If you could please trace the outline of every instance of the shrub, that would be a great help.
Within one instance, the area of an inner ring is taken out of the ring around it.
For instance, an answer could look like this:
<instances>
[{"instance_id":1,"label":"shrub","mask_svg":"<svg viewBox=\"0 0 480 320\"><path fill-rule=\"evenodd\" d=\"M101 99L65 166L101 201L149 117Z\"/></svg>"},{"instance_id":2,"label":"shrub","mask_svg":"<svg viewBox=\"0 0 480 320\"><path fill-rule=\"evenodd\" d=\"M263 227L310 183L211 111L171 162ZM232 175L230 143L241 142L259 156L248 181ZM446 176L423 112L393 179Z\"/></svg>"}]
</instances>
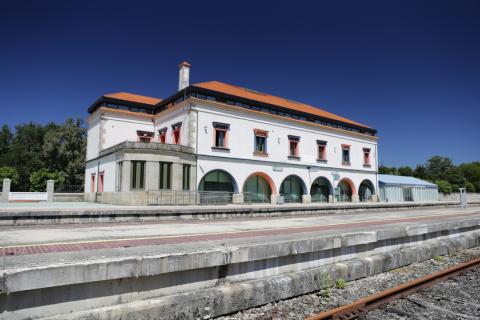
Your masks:
<instances>
[{"instance_id":1,"label":"shrub","mask_svg":"<svg viewBox=\"0 0 480 320\"><path fill-rule=\"evenodd\" d=\"M336 288L340 289L344 289L346 287L346 283L345 279L341 278L338 278L336 281L335 286L336 284Z\"/></svg>"},{"instance_id":2,"label":"shrub","mask_svg":"<svg viewBox=\"0 0 480 320\"><path fill-rule=\"evenodd\" d=\"M13 167L0 167L0 184L2 183L3 179L7 178L11 180L11 184L13 185L17 185L19 181L20 176L17 170Z\"/></svg>"},{"instance_id":3,"label":"shrub","mask_svg":"<svg viewBox=\"0 0 480 320\"><path fill-rule=\"evenodd\" d=\"M30 182L30 191L46 191L46 185L48 180L54 180L56 185L61 184L65 181L65 177L64 177L63 173L55 171L51 172L46 169L41 169L36 171L31 174L29 178Z\"/></svg>"}]
</instances>

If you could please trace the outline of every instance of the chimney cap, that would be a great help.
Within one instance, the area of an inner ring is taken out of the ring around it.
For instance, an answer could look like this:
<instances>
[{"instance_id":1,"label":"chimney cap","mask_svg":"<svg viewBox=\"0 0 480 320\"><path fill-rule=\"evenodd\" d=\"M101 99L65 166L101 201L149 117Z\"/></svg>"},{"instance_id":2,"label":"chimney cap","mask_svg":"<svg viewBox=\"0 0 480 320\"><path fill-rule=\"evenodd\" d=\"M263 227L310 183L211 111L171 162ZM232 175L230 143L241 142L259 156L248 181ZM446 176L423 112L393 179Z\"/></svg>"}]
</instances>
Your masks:
<instances>
[{"instance_id":1,"label":"chimney cap","mask_svg":"<svg viewBox=\"0 0 480 320\"><path fill-rule=\"evenodd\" d=\"M182 61L179 65L179 67L186 66L184 67L189 67L192 65L186 61Z\"/></svg>"}]
</instances>

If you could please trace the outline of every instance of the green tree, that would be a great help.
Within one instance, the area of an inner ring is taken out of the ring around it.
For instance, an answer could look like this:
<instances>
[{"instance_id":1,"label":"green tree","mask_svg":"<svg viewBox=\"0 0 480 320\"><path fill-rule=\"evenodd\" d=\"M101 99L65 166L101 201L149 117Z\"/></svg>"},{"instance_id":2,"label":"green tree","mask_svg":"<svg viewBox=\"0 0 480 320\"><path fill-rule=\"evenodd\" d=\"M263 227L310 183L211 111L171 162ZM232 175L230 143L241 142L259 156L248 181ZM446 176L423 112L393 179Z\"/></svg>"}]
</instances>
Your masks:
<instances>
[{"instance_id":1,"label":"green tree","mask_svg":"<svg viewBox=\"0 0 480 320\"><path fill-rule=\"evenodd\" d=\"M451 159L446 157L434 156L428 160L425 169L427 178L434 181L439 180L444 180L449 181L449 174L455 167Z\"/></svg>"},{"instance_id":2,"label":"green tree","mask_svg":"<svg viewBox=\"0 0 480 320\"><path fill-rule=\"evenodd\" d=\"M11 146L13 138L13 135L11 131L9 126L5 125L4 124L0 130L0 166L5 166L10 165L12 164L11 153Z\"/></svg>"},{"instance_id":3,"label":"green tree","mask_svg":"<svg viewBox=\"0 0 480 320\"><path fill-rule=\"evenodd\" d=\"M444 180L439 180L435 181L435 185L436 183L438 187L438 191L443 193L448 194L452 193L452 187L448 181Z\"/></svg>"},{"instance_id":4,"label":"green tree","mask_svg":"<svg viewBox=\"0 0 480 320\"><path fill-rule=\"evenodd\" d=\"M397 169L394 167L389 167L382 165L380 165L378 170L379 174L385 174L396 175L397 173Z\"/></svg>"},{"instance_id":5,"label":"green tree","mask_svg":"<svg viewBox=\"0 0 480 320\"><path fill-rule=\"evenodd\" d=\"M86 129L82 127L82 120L78 119L74 120L69 118L64 123L54 130L50 130L45 133L42 154L47 168L51 171L58 171L63 173L65 177L65 183L70 184L81 184L84 179L85 158L86 140Z\"/></svg>"},{"instance_id":6,"label":"green tree","mask_svg":"<svg viewBox=\"0 0 480 320\"><path fill-rule=\"evenodd\" d=\"M413 169L411 167L407 166L403 166L398 168L398 174L401 176L413 176Z\"/></svg>"},{"instance_id":7,"label":"green tree","mask_svg":"<svg viewBox=\"0 0 480 320\"><path fill-rule=\"evenodd\" d=\"M24 191L29 190L29 178L32 172L39 170L45 167L45 164L42 158L42 152L43 140L45 133L48 129L53 129L53 126L47 127L37 124L29 123L27 124L17 125L11 146L11 157L15 160L14 165L20 175L18 189Z\"/></svg>"},{"instance_id":8,"label":"green tree","mask_svg":"<svg viewBox=\"0 0 480 320\"><path fill-rule=\"evenodd\" d=\"M420 179L427 179L427 177L426 170L424 165L417 165L413 172L413 176Z\"/></svg>"},{"instance_id":9,"label":"green tree","mask_svg":"<svg viewBox=\"0 0 480 320\"><path fill-rule=\"evenodd\" d=\"M65 179L63 173L55 171L49 171L46 169L41 169L36 171L31 174L29 179L30 181L30 191L46 191L46 185L48 180L54 180L55 186L63 183Z\"/></svg>"},{"instance_id":10,"label":"green tree","mask_svg":"<svg viewBox=\"0 0 480 320\"><path fill-rule=\"evenodd\" d=\"M473 193L477 191L473 183L469 181L466 181L465 184L465 186L467 190L467 192L471 192Z\"/></svg>"},{"instance_id":11,"label":"green tree","mask_svg":"<svg viewBox=\"0 0 480 320\"><path fill-rule=\"evenodd\" d=\"M14 167L0 167L0 183L2 183L3 179L7 178L11 180L11 185L12 187L16 187L18 183L20 175Z\"/></svg>"},{"instance_id":12,"label":"green tree","mask_svg":"<svg viewBox=\"0 0 480 320\"><path fill-rule=\"evenodd\" d=\"M467 181L471 183L473 186L476 192L480 192L480 162L473 162L469 163L465 163L460 165L459 168L463 173L463 174Z\"/></svg>"}]
</instances>

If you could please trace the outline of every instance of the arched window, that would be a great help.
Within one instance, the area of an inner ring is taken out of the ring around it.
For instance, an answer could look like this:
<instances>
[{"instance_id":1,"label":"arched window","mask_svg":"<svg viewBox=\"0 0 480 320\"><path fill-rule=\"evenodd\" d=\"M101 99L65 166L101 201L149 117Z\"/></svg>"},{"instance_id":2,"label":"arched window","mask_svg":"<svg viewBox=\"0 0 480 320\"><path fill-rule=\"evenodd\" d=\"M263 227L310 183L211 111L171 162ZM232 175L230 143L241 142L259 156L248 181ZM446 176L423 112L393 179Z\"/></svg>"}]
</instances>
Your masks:
<instances>
[{"instance_id":1,"label":"arched window","mask_svg":"<svg viewBox=\"0 0 480 320\"><path fill-rule=\"evenodd\" d=\"M332 187L330 183L327 178L323 177L318 177L312 184L310 191L311 199L312 202L327 202L329 201L329 197L332 193Z\"/></svg>"},{"instance_id":2,"label":"arched window","mask_svg":"<svg viewBox=\"0 0 480 320\"><path fill-rule=\"evenodd\" d=\"M362 202L367 202L372 200L372 195L376 194L375 193L375 189L373 183L369 180L365 179L367 180L362 181L362 182L359 187L359 200Z\"/></svg>"},{"instance_id":3,"label":"arched window","mask_svg":"<svg viewBox=\"0 0 480 320\"><path fill-rule=\"evenodd\" d=\"M247 178L243 187L243 192L245 197L250 197L251 202L257 202L270 203L270 197L272 193L272 189L270 185L272 183L270 178L268 182L263 174L253 174Z\"/></svg>"},{"instance_id":4,"label":"arched window","mask_svg":"<svg viewBox=\"0 0 480 320\"><path fill-rule=\"evenodd\" d=\"M200 182L198 190L201 191L218 191L231 192L235 192L236 188L236 183L232 176L228 173L222 170L213 170L208 173L204 176Z\"/></svg>"},{"instance_id":5,"label":"arched window","mask_svg":"<svg viewBox=\"0 0 480 320\"><path fill-rule=\"evenodd\" d=\"M280 194L284 196L284 202L293 202L295 203L302 202L302 196L305 190L303 181L299 177L294 175L290 175L284 179L281 185L280 190Z\"/></svg>"},{"instance_id":6,"label":"arched window","mask_svg":"<svg viewBox=\"0 0 480 320\"><path fill-rule=\"evenodd\" d=\"M339 201L342 202L351 202L352 198L352 189L349 182L345 180L343 180L339 182L338 187L340 190Z\"/></svg>"}]
</instances>

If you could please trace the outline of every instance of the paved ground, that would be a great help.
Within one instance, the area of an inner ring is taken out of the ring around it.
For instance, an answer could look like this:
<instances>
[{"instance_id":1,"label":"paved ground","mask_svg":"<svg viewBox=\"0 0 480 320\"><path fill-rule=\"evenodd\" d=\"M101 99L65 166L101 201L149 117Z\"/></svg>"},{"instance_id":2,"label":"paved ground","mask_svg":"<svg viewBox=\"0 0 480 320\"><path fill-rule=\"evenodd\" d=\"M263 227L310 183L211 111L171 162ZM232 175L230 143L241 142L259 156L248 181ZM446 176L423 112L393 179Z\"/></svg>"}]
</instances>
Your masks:
<instances>
[{"instance_id":1,"label":"paved ground","mask_svg":"<svg viewBox=\"0 0 480 320\"><path fill-rule=\"evenodd\" d=\"M466 209L452 208L420 209L342 214L319 216L272 218L258 218L210 221L176 221L172 222L76 225L26 226L0 227L0 266L4 268L15 266L49 263L55 261L75 261L102 257L139 256L155 254L184 252L221 246L240 245L247 245L284 240L357 231L366 231L387 229L400 224L412 225L436 221L466 219L472 217L480 217L480 207Z\"/></svg>"}]
</instances>

